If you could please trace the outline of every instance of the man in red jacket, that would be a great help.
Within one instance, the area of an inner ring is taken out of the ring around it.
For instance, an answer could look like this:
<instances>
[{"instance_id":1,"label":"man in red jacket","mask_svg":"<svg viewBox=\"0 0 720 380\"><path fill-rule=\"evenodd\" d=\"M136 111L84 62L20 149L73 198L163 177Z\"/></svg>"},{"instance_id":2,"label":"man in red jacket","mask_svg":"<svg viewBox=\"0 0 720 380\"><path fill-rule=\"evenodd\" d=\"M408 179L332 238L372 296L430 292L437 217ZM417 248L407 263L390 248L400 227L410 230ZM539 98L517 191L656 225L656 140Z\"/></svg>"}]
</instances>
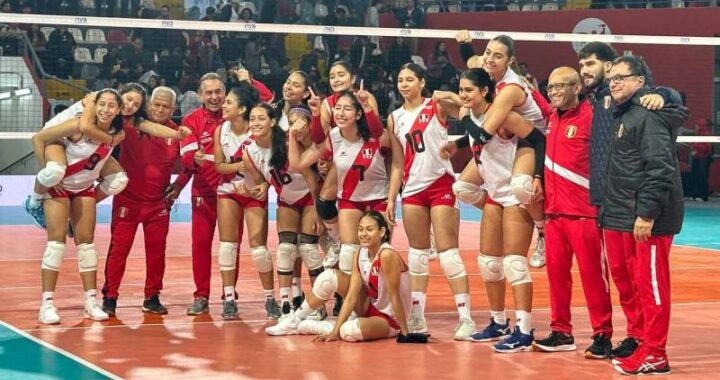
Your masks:
<instances>
[{"instance_id":1,"label":"man in red jacket","mask_svg":"<svg viewBox=\"0 0 720 380\"><path fill-rule=\"evenodd\" d=\"M561 67L551 73L547 88L554 109L549 118L545 167L545 200L544 211L547 216L545 231L547 260L547 268L551 302L551 334L545 339L534 341L534 347L545 352L572 351L576 349L572 332L570 305L571 304L573 251L576 255L593 331L593 343L585 351L585 358L603 359L608 357L611 348L612 324L612 311L606 262L601 250L601 234L596 222L597 210L590 202L589 191L589 141L593 115L591 106L586 100L580 101L578 95L582 89L581 77L572 67Z\"/></svg>"},{"instance_id":2,"label":"man in red jacket","mask_svg":"<svg viewBox=\"0 0 720 380\"><path fill-rule=\"evenodd\" d=\"M198 315L209 312L208 301L210 290L211 268L211 247L216 224L217 211L216 207L217 201L216 192L221 176L214 168L213 143L213 132L223 123L221 107L225 99L225 87L220 76L215 73L207 73L201 77L199 93L204 105L184 117L182 124L192 129L192 134L185 138L181 145L182 162L185 167L194 171L194 178L192 186L192 251L193 275L196 288L194 295L194 301L187 309L187 315Z\"/></svg>"},{"instance_id":3,"label":"man in red jacket","mask_svg":"<svg viewBox=\"0 0 720 380\"><path fill-rule=\"evenodd\" d=\"M147 313L166 314L167 310L161 303L159 297L165 269L166 238L168 233L170 220L169 207L192 176L187 170L181 172L174 184L170 182L172 172L180 155L180 145L178 141L141 134L136 127L124 127L126 137L121 146L120 164L126 170L129 181L126 190L114 196L111 226L111 242L105 268L105 282L102 290L104 295L103 309L110 315L115 315L119 287L125 270L126 261L132 246L139 223L143 225L146 259L145 301L142 306L142 311ZM150 120L174 129L179 128L170 120L175 107L176 94L172 89L165 87L157 87L152 93L148 108L148 115Z\"/></svg>"}]
</instances>

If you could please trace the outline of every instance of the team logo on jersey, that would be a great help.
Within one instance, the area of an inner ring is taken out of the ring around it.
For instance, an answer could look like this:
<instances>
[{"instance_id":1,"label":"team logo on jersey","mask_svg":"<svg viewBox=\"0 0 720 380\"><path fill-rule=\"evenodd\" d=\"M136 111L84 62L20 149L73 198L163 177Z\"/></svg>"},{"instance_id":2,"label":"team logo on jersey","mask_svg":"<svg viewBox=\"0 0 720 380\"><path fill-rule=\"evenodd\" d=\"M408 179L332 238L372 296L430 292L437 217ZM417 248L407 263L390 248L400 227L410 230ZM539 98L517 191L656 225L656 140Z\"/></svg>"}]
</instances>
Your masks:
<instances>
[{"instance_id":1,"label":"team logo on jersey","mask_svg":"<svg viewBox=\"0 0 720 380\"><path fill-rule=\"evenodd\" d=\"M621 138L624 134L624 125L622 124L621 123L618 129L617 136L619 138Z\"/></svg>"},{"instance_id":2,"label":"team logo on jersey","mask_svg":"<svg viewBox=\"0 0 720 380\"><path fill-rule=\"evenodd\" d=\"M611 105L612 105L612 101L611 96L608 95L604 97L604 108L606 109L610 109Z\"/></svg>"},{"instance_id":3,"label":"team logo on jersey","mask_svg":"<svg viewBox=\"0 0 720 380\"><path fill-rule=\"evenodd\" d=\"M568 125L568 126L565 131L565 134L567 138L572 138L576 135L577 129L577 127L573 125Z\"/></svg>"},{"instance_id":4,"label":"team logo on jersey","mask_svg":"<svg viewBox=\"0 0 720 380\"><path fill-rule=\"evenodd\" d=\"M419 117L420 122L423 123L428 123L430 119L428 114L420 114Z\"/></svg>"},{"instance_id":5,"label":"team logo on jersey","mask_svg":"<svg viewBox=\"0 0 720 380\"><path fill-rule=\"evenodd\" d=\"M166 138L165 141L166 141L166 145L171 146L173 143L174 139L172 138Z\"/></svg>"},{"instance_id":6,"label":"team logo on jersey","mask_svg":"<svg viewBox=\"0 0 720 380\"><path fill-rule=\"evenodd\" d=\"M364 148L363 151L363 157L364 159L368 159L372 158L372 149L368 148Z\"/></svg>"},{"instance_id":7,"label":"team logo on jersey","mask_svg":"<svg viewBox=\"0 0 720 380\"><path fill-rule=\"evenodd\" d=\"M119 216L120 218L124 218L126 217L128 213L128 209L125 207L120 207L119 210Z\"/></svg>"}]
</instances>

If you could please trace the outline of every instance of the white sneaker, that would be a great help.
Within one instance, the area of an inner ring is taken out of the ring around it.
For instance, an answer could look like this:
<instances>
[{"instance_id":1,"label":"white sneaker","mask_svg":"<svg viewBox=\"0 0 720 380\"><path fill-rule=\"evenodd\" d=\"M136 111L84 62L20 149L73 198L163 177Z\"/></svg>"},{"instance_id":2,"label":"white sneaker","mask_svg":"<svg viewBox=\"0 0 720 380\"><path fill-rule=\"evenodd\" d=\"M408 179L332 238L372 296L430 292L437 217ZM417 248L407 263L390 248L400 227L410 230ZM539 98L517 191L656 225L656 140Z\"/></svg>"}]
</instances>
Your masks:
<instances>
[{"instance_id":1,"label":"white sneaker","mask_svg":"<svg viewBox=\"0 0 720 380\"><path fill-rule=\"evenodd\" d=\"M339 260L339 252L340 248L338 243L327 237L325 247L326 247L325 252L326 254L322 264L325 269L329 269L335 267Z\"/></svg>"},{"instance_id":2,"label":"white sneaker","mask_svg":"<svg viewBox=\"0 0 720 380\"><path fill-rule=\"evenodd\" d=\"M40 308L39 313L39 322L43 324L56 324L60 323L60 317L57 309L54 305L52 301L43 301Z\"/></svg>"},{"instance_id":3,"label":"white sneaker","mask_svg":"<svg viewBox=\"0 0 720 380\"><path fill-rule=\"evenodd\" d=\"M424 316L417 316L411 315L408 321L408 328L410 333L426 333L428 332L426 320Z\"/></svg>"},{"instance_id":4,"label":"white sneaker","mask_svg":"<svg viewBox=\"0 0 720 380\"><path fill-rule=\"evenodd\" d=\"M471 340L471 336L476 332L476 327L474 321L470 319L462 318L459 322L454 331L454 340L461 341L466 341Z\"/></svg>"},{"instance_id":5,"label":"white sneaker","mask_svg":"<svg viewBox=\"0 0 720 380\"><path fill-rule=\"evenodd\" d=\"M84 313L84 317L90 319L97 321L101 321L108 320L109 316L97 303L95 298L89 298L85 300Z\"/></svg>"},{"instance_id":6,"label":"white sneaker","mask_svg":"<svg viewBox=\"0 0 720 380\"><path fill-rule=\"evenodd\" d=\"M310 314L306 319L307 320L317 321L321 321L327 318L327 311L325 305L323 305L323 306L318 309L317 309Z\"/></svg>"},{"instance_id":7,"label":"white sneaker","mask_svg":"<svg viewBox=\"0 0 720 380\"><path fill-rule=\"evenodd\" d=\"M334 321L303 320L304 321L300 322L297 328L298 333L302 335L326 335L330 333L333 329L335 325Z\"/></svg>"},{"instance_id":8,"label":"white sneaker","mask_svg":"<svg viewBox=\"0 0 720 380\"><path fill-rule=\"evenodd\" d=\"M298 326L300 323L302 321L293 314L289 314L288 316L280 319L276 325L266 328L265 331L268 335L274 336L293 335L298 334Z\"/></svg>"},{"instance_id":9,"label":"white sneaker","mask_svg":"<svg viewBox=\"0 0 720 380\"><path fill-rule=\"evenodd\" d=\"M545 246L544 237L538 237L537 243L529 261L529 266L535 268L541 268L546 265L546 261Z\"/></svg>"}]
</instances>

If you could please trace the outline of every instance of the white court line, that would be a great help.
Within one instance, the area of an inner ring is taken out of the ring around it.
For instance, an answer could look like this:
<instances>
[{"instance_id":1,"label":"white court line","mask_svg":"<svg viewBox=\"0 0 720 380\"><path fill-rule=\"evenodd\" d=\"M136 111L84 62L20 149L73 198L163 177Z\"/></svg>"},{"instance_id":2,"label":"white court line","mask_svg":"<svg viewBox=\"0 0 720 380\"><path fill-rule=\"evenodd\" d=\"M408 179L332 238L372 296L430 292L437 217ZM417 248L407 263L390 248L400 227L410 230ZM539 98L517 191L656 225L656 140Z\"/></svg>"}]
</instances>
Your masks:
<instances>
[{"instance_id":1,"label":"white court line","mask_svg":"<svg viewBox=\"0 0 720 380\"><path fill-rule=\"evenodd\" d=\"M107 325L97 324L92 326L78 327L65 327L53 326L46 328L36 328L23 330L27 332L46 331L88 330L97 329L122 328L162 327L173 328L171 327L190 325L214 324L218 323L225 324L234 324L238 323L251 324L266 324L272 321L267 319L255 320L236 320L226 321L219 319L219 320L196 322L189 321L176 323L170 322L141 324L129 325L131 324L111 325ZM705 302L672 303L672 307L720 305L720 301L709 301ZM428 316L456 315L458 311L444 311L440 312L426 312L425 315ZM552 310L548 307L543 308L533 308L533 312L549 312ZM470 313L476 316L480 313L489 313L489 310L475 310ZM587 309L587 306L573 306L570 310ZM613 305L613 310L617 310L621 309L621 305ZM506 309L507 312L513 312L515 309ZM214 306L220 304L210 304Z\"/></svg>"},{"instance_id":2,"label":"white court line","mask_svg":"<svg viewBox=\"0 0 720 380\"><path fill-rule=\"evenodd\" d=\"M23 331L1 320L0 321L0 325L5 327L21 336L34 342L42 346L67 357L99 373L112 379L122 380L123 378L112 373L73 354L53 345L26 332L27 330Z\"/></svg>"}]
</instances>

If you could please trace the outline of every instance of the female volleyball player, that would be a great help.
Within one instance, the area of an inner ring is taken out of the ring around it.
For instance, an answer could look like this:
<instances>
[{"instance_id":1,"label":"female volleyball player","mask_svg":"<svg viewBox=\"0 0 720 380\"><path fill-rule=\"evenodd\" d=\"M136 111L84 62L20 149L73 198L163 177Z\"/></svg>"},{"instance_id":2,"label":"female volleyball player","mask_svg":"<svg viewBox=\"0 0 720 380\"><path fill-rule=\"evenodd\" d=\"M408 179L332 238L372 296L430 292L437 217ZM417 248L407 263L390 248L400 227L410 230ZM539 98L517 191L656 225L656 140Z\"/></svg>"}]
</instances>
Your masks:
<instances>
[{"instance_id":1,"label":"female volleyball player","mask_svg":"<svg viewBox=\"0 0 720 380\"><path fill-rule=\"evenodd\" d=\"M311 78L303 71L296 70L291 72L282 88L282 99L277 102L275 106L278 111L278 123L283 130L287 132L292 124L289 122L288 113L291 108L305 103L310 96Z\"/></svg>"}]
</instances>

